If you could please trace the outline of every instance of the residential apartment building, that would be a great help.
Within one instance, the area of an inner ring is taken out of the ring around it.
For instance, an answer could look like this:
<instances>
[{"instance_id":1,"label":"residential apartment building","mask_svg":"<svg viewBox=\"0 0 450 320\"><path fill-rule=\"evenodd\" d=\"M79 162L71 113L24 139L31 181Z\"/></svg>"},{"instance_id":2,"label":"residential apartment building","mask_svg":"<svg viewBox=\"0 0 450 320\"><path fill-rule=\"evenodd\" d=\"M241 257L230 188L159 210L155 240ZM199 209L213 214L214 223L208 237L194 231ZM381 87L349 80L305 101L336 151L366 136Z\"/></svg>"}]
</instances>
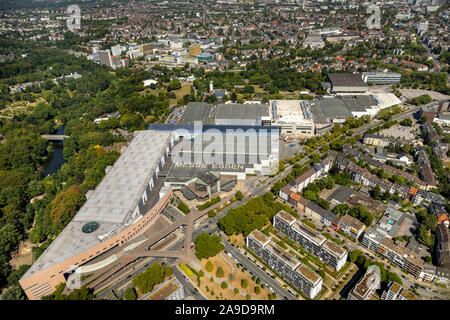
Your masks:
<instances>
[{"instance_id":1,"label":"residential apartment building","mask_svg":"<svg viewBox=\"0 0 450 320\"><path fill-rule=\"evenodd\" d=\"M157 286L158 287L148 294L147 294L138 300L184 300L185 296L184 289L183 285L174 277Z\"/></svg>"},{"instance_id":2,"label":"residential apartment building","mask_svg":"<svg viewBox=\"0 0 450 320\"><path fill-rule=\"evenodd\" d=\"M402 288L400 284L395 282L391 281L385 291L383 291L381 298L383 300L418 300L417 296L411 292Z\"/></svg>"},{"instance_id":3,"label":"residential apartment building","mask_svg":"<svg viewBox=\"0 0 450 320\"><path fill-rule=\"evenodd\" d=\"M273 223L274 227L281 231L294 241L301 245L306 250L310 252L336 270L340 270L344 265L347 259L347 251L326 238L317 231L298 221L293 217L284 211L280 211L273 219Z\"/></svg>"},{"instance_id":4,"label":"residential apartment building","mask_svg":"<svg viewBox=\"0 0 450 320\"><path fill-rule=\"evenodd\" d=\"M393 263L417 277L422 278L424 277L423 272L425 264L419 256L414 252L403 246L397 244L391 239L387 237L377 229L369 228L364 235L361 244L370 250L383 256Z\"/></svg>"},{"instance_id":5,"label":"residential apartment building","mask_svg":"<svg viewBox=\"0 0 450 320\"><path fill-rule=\"evenodd\" d=\"M436 252L438 263L439 266L443 267L450 268L450 232L447 225L444 223L439 223L436 232L437 245Z\"/></svg>"},{"instance_id":6,"label":"residential apartment building","mask_svg":"<svg viewBox=\"0 0 450 320\"><path fill-rule=\"evenodd\" d=\"M356 239L358 239L363 232L366 228L365 224L360 221L357 219L349 215L346 214L340 219L339 230L341 230L345 233Z\"/></svg>"},{"instance_id":7,"label":"residential apartment building","mask_svg":"<svg viewBox=\"0 0 450 320\"><path fill-rule=\"evenodd\" d=\"M259 230L255 230L247 236L246 242L249 249L255 252L272 269L285 278L308 297L312 299L321 291L323 281L321 277L308 267L303 265L295 258L278 245L272 241Z\"/></svg>"},{"instance_id":8,"label":"residential apartment building","mask_svg":"<svg viewBox=\"0 0 450 320\"><path fill-rule=\"evenodd\" d=\"M348 300L370 300L371 297L375 290L380 289L381 279L380 271L379 267L375 265L372 265L367 268L366 272L362 278L358 282L348 295Z\"/></svg>"}]
</instances>

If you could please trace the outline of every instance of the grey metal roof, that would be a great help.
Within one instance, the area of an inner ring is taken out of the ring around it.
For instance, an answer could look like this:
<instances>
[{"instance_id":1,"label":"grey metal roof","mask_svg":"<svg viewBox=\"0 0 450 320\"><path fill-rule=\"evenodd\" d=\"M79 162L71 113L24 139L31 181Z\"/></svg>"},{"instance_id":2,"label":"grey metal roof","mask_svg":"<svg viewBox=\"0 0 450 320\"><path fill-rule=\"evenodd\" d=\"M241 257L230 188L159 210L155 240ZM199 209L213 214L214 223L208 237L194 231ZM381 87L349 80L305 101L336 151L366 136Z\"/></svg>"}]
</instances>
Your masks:
<instances>
[{"instance_id":1,"label":"grey metal roof","mask_svg":"<svg viewBox=\"0 0 450 320\"><path fill-rule=\"evenodd\" d=\"M352 117L353 116L351 112L350 112L348 108L342 100L337 98L328 98L320 100L320 105L326 117L330 119L339 118L339 119Z\"/></svg>"},{"instance_id":2,"label":"grey metal roof","mask_svg":"<svg viewBox=\"0 0 450 320\"><path fill-rule=\"evenodd\" d=\"M208 116L211 109L211 105L207 103L197 102L189 102L183 115L180 121L180 124L194 124L194 121L201 121L202 123L206 123L209 117Z\"/></svg>"},{"instance_id":3,"label":"grey metal roof","mask_svg":"<svg viewBox=\"0 0 450 320\"><path fill-rule=\"evenodd\" d=\"M149 131L137 131L135 137L107 173L71 221L38 259L34 263L24 276L28 277L34 273L48 268L93 247L101 242L100 238L107 237L121 228L133 223L136 219L133 213L156 170L164 153L169 146L172 134L168 132ZM82 225L92 221L99 223L99 228L93 232L87 234L82 232ZM166 188L160 192L168 192Z\"/></svg>"},{"instance_id":4,"label":"grey metal roof","mask_svg":"<svg viewBox=\"0 0 450 320\"><path fill-rule=\"evenodd\" d=\"M270 117L269 110L269 106L266 104L218 104L215 117L217 119L255 119L263 117Z\"/></svg>"},{"instance_id":5,"label":"grey metal roof","mask_svg":"<svg viewBox=\"0 0 450 320\"><path fill-rule=\"evenodd\" d=\"M357 111L366 111L366 109L369 109L377 105L376 101L370 96L368 95L350 95L346 96L342 96L340 97L343 101L349 110L354 112Z\"/></svg>"},{"instance_id":6,"label":"grey metal roof","mask_svg":"<svg viewBox=\"0 0 450 320\"><path fill-rule=\"evenodd\" d=\"M364 87L368 85L362 80L362 78L361 74L345 73L330 73L329 75L328 73L328 78L332 84L333 87L338 86L362 86Z\"/></svg>"}]
</instances>

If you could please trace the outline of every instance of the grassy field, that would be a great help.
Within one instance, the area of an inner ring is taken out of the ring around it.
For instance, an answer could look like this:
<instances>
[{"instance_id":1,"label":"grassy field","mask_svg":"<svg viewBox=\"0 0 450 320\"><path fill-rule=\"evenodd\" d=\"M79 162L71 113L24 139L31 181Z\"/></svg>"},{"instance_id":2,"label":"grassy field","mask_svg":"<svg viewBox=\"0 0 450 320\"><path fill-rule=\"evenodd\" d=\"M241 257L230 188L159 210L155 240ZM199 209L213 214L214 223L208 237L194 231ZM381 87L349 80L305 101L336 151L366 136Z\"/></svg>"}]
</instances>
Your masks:
<instances>
[{"instance_id":1,"label":"grassy field","mask_svg":"<svg viewBox=\"0 0 450 320\"><path fill-rule=\"evenodd\" d=\"M182 99L185 95L190 94L191 90L191 85L189 84L182 84L181 88L177 90L174 90L173 93L175 93L176 97L176 99L170 99L169 101L170 105L172 105L176 104L178 99Z\"/></svg>"}]
</instances>

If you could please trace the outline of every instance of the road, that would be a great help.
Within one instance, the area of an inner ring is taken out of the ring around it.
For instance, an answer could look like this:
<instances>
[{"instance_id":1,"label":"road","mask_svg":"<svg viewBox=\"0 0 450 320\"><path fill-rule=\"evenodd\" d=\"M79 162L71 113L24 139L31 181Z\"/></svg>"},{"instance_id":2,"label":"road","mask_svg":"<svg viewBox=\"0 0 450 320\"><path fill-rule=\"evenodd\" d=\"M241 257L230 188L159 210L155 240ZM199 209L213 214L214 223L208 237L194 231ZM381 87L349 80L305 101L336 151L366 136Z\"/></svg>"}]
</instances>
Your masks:
<instances>
[{"instance_id":1,"label":"road","mask_svg":"<svg viewBox=\"0 0 450 320\"><path fill-rule=\"evenodd\" d=\"M288 165L283 172L272 178L268 178L260 187L256 187L257 182L251 184L252 188L250 195L240 201L237 201L209 220L202 221L198 227L192 230L188 230L190 239L195 239L196 236L202 232L210 233L219 232L217 226L218 220L227 214L229 210L243 205L250 199L264 194L270 190L270 186L276 182L282 179L292 171L293 165ZM242 254L237 249L233 247L224 239L225 248L229 252L241 263L249 270L250 270L263 281L271 286L279 298L286 297L292 301L297 299L285 289L280 286L279 283L270 277ZM172 224L177 227L182 225L187 216L181 216L177 210L169 205L164 211L164 215L176 223ZM144 271L146 267L160 259L150 259L147 264L132 273L111 287L114 290L121 287L132 279L135 275ZM380 124L381 121L376 121L354 130L354 136ZM413 113L419 110L418 106L417 108L411 108L405 112L392 117L396 120L400 120L410 116ZM181 239L168 249L170 250L177 250L183 247L185 239ZM310 161L310 157L305 157L296 164L303 165ZM361 248L352 243L346 241L349 248L362 250ZM168 264L173 265L177 259L162 259L162 261L169 261ZM205 213L195 212L195 220L199 219ZM110 289L97 297L100 298L110 292ZM320 149L316 149L312 154L318 153ZM151 243L155 242L155 237L152 237ZM176 229L171 225L169 229ZM160 233L168 233L161 230ZM194 215L194 211L190 214Z\"/></svg>"},{"instance_id":2,"label":"road","mask_svg":"<svg viewBox=\"0 0 450 320\"><path fill-rule=\"evenodd\" d=\"M379 261L386 265L390 265L391 271L393 271L401 277L402 281L402 285L406 290L411 289L417 283L419 287L415 290L423 297L427 297L431 299L449 299L449 292L439 288L432 287L430 283L416 280L411 274L405 274L401 269L394 265L388 262L386 258L382 258L376 255L371 251L364 247L358 243L354 243L345 238L332 229L329 228L324 230L329 233L343 241L342 245L346 245L350 250L350 251L357 250L361 251L366 257L376 261ZM429 290L425 289L428 288Z\"/></svg>"},{"instance_id":3,"label":"road","mask_svg":"<svg viewBox=\"0 0 450 320\"><path fill-rule=\"evenodd\" d=\"M174 275L183 286L185 291L185 295L194 297L195 300L207 300L192 283L187 279L186 275L181 272L178 268L174 267L173 266L172 271Z\"/></svg>"}]
</instances>

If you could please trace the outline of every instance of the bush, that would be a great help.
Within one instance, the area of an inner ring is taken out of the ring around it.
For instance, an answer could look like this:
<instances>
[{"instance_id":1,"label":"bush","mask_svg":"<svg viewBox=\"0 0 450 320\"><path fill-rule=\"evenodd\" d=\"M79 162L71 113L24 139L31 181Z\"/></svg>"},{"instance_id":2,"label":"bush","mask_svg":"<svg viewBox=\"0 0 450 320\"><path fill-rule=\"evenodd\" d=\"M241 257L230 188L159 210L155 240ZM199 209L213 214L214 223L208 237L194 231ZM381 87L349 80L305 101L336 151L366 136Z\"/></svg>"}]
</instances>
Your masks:
<instances>
[{"instance_id":1,"label":"bush","mask_svg":"<svg viewBox=\"0 0 450 320\"><path fill-rule=\"evenodd\" d=\"M216 277L220 278L224 277L224 272L222 268L223 267L218 267L216 273Z\"/></svg>"},{"instance_id":2,"label":"bush","mask_svg":"<svg viewBox=\"0 0 450 320\"><path fill-rule=\"evenodd\" d=\"M180 201L177 207L177 208L185 214L189 214L190 213L190 209L184 202Z\"/></svg>"},{"instance_id":3,"label":"bush","mask_svg":"<svg viewBox=\"0 0 450 320\"><path fill-rule=\"evenodd\" d=\"M221 200L220 196L218 196L211 199L205 203L199 206L198 209L200 211L201 211L217 203Z\"/></svg>"},{"instance_id":4,"label":"bush","mask_svg":"<svg viewBox=\"0 0 450 320\"><path fill-rule=\"evenodd\" d=\"M244 290L245 289L248 287L248 281L246 279L242 279L241 282L241 286Z\"/></svg>"},{"instance_id":5,"label":"bush","mask_svg":"<svg viewBox=\"0 0 450 320\"><path fill-rule=\"evenodd\" d=\"M211 283L214 282L214 278L212 277L210 277L210 281Z\"/></svg>"},{"instance_id":6,"label":"bush","mask_svg":"<svg viewBox=\"0 0 450 320\"><path fill-rule=\"evenodd\" d=\"M188 277L190 277L194 275L194 274L182 261L179 265L181 269L185 272Z\"/></svg>"},{"instance_id":7,"label":"bush","mask_svg":"<svg viewBox=\"0 0 450 320\"><path fill-rule=\"evenodd\" d=\"M227 289L228 287L227 283L224 281L221 283L221 288L223 289Z\"/></svg>"},{"instance_id":8,"label":"bush","mask_svg":"<svg viewBox=\"0 0 450 320\"><path fill-rule=\"evenodd\" d=\"M236 288L235 287L234 292L236 295L239 294L239 290L240 289Z\"/></svg>"},{"instance_id":9,"label":"bush","mask_svg":"<svg viewBox=\"0 0 450 320\"><path fill-rule=\"evenodd\" d=\"M198 273L198 277L203 277L205 275L203 270L200 270Z\"/></svg>"},{"instance_id":10,"label":"bush","mask_svg":"<svg viewBox=\"0 0 450 320\"><path fill-rule=\"evenodd\" d=\"M208 217L213 218L211 217L215 217L217 213L216 214L215 210L209 210L208 213Z\"/></svg>"},{"instance_id":11,"label":"bush","mask_svg":"<svg viewBox=\"0 0 450 320\"><path fill-rule=\"evenodd\" d=\"M261 292L261 288L258 286L257 285L254 289L254 293L256 294L260 294Z\"/></svg>"},{"instance_id":12,"label":"bush","mask_svg":"<svg viewBox=\"0 0 450 320\"><path fill-rule=\"evenodd\" d=\"M210 261L207 262L205 267L207 272L211 273L213 271L214 267L213 263Z\"/></svg>"}]
</instances>

